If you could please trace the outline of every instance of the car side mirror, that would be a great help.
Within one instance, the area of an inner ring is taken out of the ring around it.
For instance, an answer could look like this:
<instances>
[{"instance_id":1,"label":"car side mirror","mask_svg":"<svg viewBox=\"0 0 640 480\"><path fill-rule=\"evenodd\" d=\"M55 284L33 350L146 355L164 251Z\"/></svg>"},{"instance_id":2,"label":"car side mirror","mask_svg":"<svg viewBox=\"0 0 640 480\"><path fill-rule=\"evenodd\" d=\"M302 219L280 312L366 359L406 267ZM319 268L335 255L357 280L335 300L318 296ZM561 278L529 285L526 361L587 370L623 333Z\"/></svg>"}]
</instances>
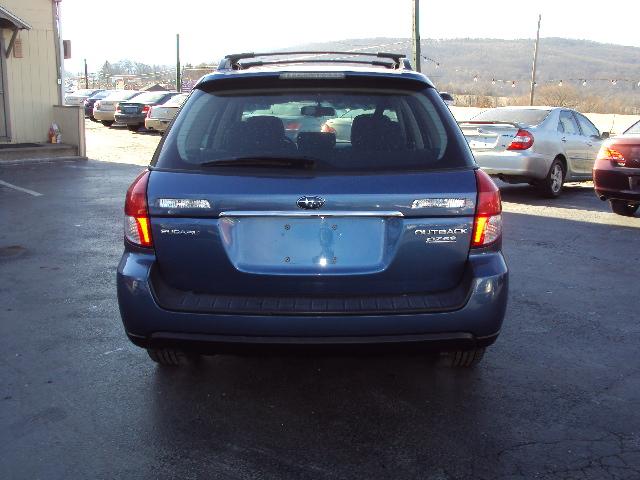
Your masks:
<instances>
[{"instance_id":1,"label":"car side mirror","mask_svg":"<svg viewBox=\"0 0 640 480\"><path fill-rule=\"evenodd\" d=\"M605 140L609 138L610 138L610 132L602 132L600 136L601 139Z\"/></svg>"}]
</instances>

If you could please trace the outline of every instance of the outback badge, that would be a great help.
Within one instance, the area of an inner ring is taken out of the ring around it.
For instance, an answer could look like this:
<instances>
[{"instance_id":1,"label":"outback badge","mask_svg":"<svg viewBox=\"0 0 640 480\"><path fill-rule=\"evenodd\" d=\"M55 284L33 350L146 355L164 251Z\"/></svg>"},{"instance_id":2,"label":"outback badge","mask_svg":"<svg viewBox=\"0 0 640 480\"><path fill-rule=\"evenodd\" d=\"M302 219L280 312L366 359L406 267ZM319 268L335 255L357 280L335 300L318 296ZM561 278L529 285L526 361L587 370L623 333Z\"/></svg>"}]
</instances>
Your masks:
<instances>
[{"instance_id":1,"label":"outback badge","mask_svg":"<svg viewBox=\"0 0 640 480\"><path fill-rule=\"evenodd\" d=\"M325 201L322 197L316 196L303 196L298 199L296 204L299 208L304 209L319 209L324 205Z\"/></svg>"}]
</instances>

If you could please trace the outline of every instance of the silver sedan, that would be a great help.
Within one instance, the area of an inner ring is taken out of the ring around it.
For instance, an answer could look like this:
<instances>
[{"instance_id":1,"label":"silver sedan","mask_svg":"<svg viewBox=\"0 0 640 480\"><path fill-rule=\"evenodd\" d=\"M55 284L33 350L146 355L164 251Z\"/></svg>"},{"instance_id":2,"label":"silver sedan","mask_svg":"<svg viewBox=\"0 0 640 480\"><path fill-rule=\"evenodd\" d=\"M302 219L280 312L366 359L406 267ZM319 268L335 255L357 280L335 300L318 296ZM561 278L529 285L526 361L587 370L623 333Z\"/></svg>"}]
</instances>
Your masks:
<instances>
[{"instance_id":1,"label":"silver sedan","mask_svg":"<svg viewBox=\"0 0 640 480\"><path fill-rule=\"evenodd\" d=\"M591 179L593 166L603 139L608 137L607 133L601 134L591 121L578 112L567 108L545 107L503 107L484 111L468 121L459 124L472 150L478 165L487 173L509 183L527 183L538 186L542 193L550 197L556 197L560 195L563 183L567 181L585 181Z\"/></svg>"}]
</instances>

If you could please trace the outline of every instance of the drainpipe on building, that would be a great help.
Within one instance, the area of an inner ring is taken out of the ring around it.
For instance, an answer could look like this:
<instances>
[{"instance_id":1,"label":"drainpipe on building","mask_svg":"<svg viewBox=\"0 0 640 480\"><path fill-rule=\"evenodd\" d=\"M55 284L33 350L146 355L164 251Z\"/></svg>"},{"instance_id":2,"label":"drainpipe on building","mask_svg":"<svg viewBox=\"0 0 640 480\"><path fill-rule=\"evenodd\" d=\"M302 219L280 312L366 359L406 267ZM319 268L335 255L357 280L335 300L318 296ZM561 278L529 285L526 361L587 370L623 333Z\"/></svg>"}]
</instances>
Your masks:
<instances>
[{"instance_id":1,"label":"drainpipe on building","mask_svg":"<svg viewBox=\"0 0 640 480\"><path fill-rule=\"evenodd\" d=\"M61 29L60 4L62 0L52 0L52 9L54 37L56 56L56 63L58 87L58 105L64 105L64 65Z\"/></svg>"}]
</instances>

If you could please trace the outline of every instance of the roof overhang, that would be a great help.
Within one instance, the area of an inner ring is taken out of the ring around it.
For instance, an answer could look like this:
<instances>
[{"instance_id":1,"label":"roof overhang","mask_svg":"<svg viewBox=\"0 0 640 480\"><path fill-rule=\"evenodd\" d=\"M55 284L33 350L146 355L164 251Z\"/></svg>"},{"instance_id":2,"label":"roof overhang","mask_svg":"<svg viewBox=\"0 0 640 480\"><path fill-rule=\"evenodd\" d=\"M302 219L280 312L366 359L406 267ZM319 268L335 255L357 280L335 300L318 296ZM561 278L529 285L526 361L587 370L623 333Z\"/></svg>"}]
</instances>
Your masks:
<instances>
[{"instance_id":1,"label":"roof overhang","mask_svg":"<svg viewBox=\"0 0 640 480\"><path fill-rule=\"evenodd\" d=\"M0 6L0 28L4 28L14 30L30 30L31 26L27 23L9 11L4 7Z\"/></svg>"},{"instance_id":2,"label":"roof overhang","mask_svg":"<svg viewBox=\"0 0 640 480\"><path fill-rule=\"evenodd\" d=\"M10 56L16 41L19 30L30 30L31 26L27 23L0 5L0 29L8 29L13 32L8 45L3 53L7 59Z\"/></svg>"}]
</instances>

